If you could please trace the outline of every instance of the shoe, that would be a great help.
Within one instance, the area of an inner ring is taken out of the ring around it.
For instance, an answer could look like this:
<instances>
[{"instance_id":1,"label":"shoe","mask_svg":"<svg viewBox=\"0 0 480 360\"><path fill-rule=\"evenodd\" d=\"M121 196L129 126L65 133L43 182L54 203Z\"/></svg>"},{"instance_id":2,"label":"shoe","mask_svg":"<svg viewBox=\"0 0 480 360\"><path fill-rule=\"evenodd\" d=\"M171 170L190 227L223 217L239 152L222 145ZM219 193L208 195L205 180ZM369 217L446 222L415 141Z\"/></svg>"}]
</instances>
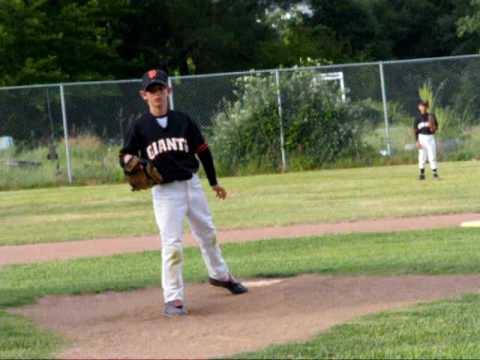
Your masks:
<instances>
[{"instance_id":1,"label":"shoe","mask_svg":"<svg viewBox=\"0 0 480 360\"><path fill-rule=\"evenodd\" d=\"M248 292L248 289L244 286L237 280L231 275L230 276L228 281L222 281L211 278L209 278L209 283L214 286L221 287L228 289L231 293L237 295L242 294Z\"/></svg>"},{"instance_id":2,"label":"shoe","mask_svg":"<svg viewBox=\"0 0 480 360\"><path fill-rule=\"evenodd\" d=\"M170 317L186 315L187 313L186 309L181 300L176 300L165 303L164 314L165 316Z\"/></svg>"},{"instance_id":3,"label":"shoe","mask_svg":"<svg viewBox=\"0 0 480 360\"><path fill-rule=\"evenodd\" d=\"M420 180L425 180L425 175L424 174L420 174L418 178Z\"/></svg>"},{"instance_id":4,"label":"shoe","mask_svg":"<svg viewBox=\"0 0 480 360\"><path fill-rule=\"evenodd\" d=\"M437 173L433 173L433 179L435 180L439 180L439 175Z\"/></svg>"}]
</instances>

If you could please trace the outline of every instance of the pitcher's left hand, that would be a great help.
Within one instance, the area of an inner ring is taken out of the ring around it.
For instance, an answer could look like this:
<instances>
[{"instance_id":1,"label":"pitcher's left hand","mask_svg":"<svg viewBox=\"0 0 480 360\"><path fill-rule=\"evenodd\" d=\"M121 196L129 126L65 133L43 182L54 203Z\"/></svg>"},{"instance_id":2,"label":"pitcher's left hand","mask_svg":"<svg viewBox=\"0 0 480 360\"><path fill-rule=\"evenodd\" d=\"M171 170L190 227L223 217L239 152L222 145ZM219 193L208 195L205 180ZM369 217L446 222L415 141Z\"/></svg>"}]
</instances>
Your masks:
<instances>
[{"instance_id":1,"label":"pitcher's left hand","mask_svg":"<svg viewBox=\"0 0 480 360\"><path fill-rule=\"evenodd\" d=\"M227 195L227 193L225 189L221 186L217 184L218 185L212 186L213 191L217 192L216 193L217 198L221 199L222 200L226 199Z\"/></svg>"}]
</instances>

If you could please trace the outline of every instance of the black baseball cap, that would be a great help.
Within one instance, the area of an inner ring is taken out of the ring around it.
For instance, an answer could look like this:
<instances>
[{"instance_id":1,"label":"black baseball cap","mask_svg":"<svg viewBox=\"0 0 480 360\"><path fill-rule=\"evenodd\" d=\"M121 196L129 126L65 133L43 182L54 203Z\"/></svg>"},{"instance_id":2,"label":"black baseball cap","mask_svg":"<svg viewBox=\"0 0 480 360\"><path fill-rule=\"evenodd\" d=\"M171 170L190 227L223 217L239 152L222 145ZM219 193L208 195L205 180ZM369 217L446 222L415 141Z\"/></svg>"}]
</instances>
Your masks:
<instances>
[{"instance_id":1,"label":"black baseball cap","mask_svg":"<svg viewBox=\"0 0 480 360\"><path fill-rule=\"evenodd\" d=\"M429 107L429 102L424 100L420 100L418 104L418 105L422 105L426 107Z\"/></svg>"},{"instance_id":2,"label":"black baseball cap","mask_svg":"<svg viewBox=\"0 0 480 360\"><path fill-rule=\"evenodd\" d=\"M166 72L162 70L158 69L153 69L144 73L142 77L142 84L143 90L147 90L149 86L157 84L161 85L168 86L168 76Z\"/></svg>"}]
</instances>

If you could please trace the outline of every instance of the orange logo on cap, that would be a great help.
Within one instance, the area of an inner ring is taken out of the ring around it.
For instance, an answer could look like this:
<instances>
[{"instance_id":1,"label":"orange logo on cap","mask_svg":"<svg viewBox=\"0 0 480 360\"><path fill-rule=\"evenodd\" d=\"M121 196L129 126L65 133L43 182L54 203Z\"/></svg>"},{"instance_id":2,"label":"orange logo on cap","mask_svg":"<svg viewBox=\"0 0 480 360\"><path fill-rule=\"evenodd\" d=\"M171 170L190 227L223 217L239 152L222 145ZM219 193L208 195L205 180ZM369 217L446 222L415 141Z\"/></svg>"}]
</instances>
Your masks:
<instances>
[{"instance_id":1,"label":"orange logo on cap","mask_svg":"<svg viewBox=\"0 0 480 360\"><path fill-rule=\"evenodd\" d=\"M157 74L157 71L155 70L152 70L148 71L148 77L151 79L155 78Z\"/></svg>"}]
</instances>

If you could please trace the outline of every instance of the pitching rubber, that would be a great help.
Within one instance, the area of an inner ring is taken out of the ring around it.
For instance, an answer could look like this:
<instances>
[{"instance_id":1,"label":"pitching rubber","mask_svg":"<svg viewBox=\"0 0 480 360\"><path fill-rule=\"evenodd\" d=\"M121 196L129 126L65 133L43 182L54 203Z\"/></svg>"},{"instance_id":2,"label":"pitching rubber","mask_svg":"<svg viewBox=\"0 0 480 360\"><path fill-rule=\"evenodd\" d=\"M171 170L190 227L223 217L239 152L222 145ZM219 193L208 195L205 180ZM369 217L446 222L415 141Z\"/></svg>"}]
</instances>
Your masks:
<instances>
[{"instance_id":1,"label":"pitching rubber","mask_svg":"<svg viewBox=\"0 0 480 360\"><path fill-rule=\"evenodd\" d=\"M459 225L462 227L480 227L480 220L476 220L478 221L473 221L463 222Z\"/></svg>"}]
</instances>

